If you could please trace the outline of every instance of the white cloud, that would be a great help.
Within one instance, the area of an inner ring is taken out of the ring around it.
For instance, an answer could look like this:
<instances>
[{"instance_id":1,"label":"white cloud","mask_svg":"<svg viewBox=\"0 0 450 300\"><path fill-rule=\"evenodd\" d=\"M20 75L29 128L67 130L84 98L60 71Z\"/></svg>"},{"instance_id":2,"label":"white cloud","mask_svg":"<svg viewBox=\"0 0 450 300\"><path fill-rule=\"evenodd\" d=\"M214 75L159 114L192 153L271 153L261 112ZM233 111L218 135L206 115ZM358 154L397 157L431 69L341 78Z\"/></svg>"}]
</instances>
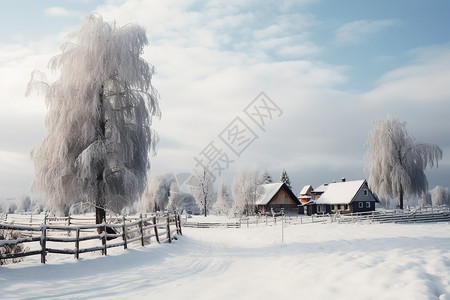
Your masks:
<instances>
[{"instance_id":1,"label":"white cloud","mask_svg":"<svg viewBox=\"0 0 450 300\"><path fill-rule=\"evenodd\" d=\"M363 20L353 21L345 24L336 29L335 34L335 42L338 44L352 44L360 42L368 38L372 35L387 28L399 24L398 20L392 19L388 19L384 20L379 20L373 21Z\"/></svg>"},{"instance_id":2,"label":"white cloud","mask_svg":"<svg viewBox=\"0 0 450 300\"><path fill-rule=\"evenodd\" d=\"M448 102L450 98L450 46L443 46L441 47L431 47L414 51L416 59L409 65L392 70L381 77L377 82L378 86L373 90L365 94L363 98L373 103L388 102L397 101L395 102L409 103L414 102L425 103Z\"/></svg>"},{"instance_id":3,"label":"white cloud","mask_svg":"<svg viewBox=\"0 0 450 300\"><path fill-rule=\"evenodd\" d=\"M83 13L78 11L70 10L67 9L62 7L50 7L45 10L45 14L48 16L55 17L70 17L79 18L83 16Z\"/></svg>"},{"instance_id":4,"label":"white cloud","mask_svg":"<svg viewBox=\"0 0 450 300\"><path fill-rule=\"evenodd\" d=\"M245 151L241 158L233 157L235 163L232 168L240 164L257 164L259 168L268 169L276 179L283 166L297 185L311 184L315 185L345 176L350 180L363 177L365 141L373 121L394 114L409 122L413 131L422 134L432 131L436 143L449 135L445 126L449 109L446 101L449 63L447 50L441 49L433 54L423 50L421 56L411 64L387 73L379 80L376 89L361 95L338 91L339 84L347 82L346 69L313 59L323 49L312 41L309 30L316 20L312 16L273 11L262 11L258 3L237 1L232 7L220 1L199 2L195 1L145 1L129 0L116 5L112 2L97 9L106 21L116 20L119 26L129 23L138 23L146 28L150 45L145 49L144 58L154 65L158 71L152 83L161 95L162 120L153 123L161 138L158 155L152 159L152 172L190 172L195 163L193 158L237 116L243 117L243 109L262 90L279 105L284 113L280 118L272 122L266 132L258 131L259 139ZM11 163L18 164L44 136L45 107L42 99L34 101L23 97L30 73L34 68L44 69L49 58L59 52L58 45L62 42L59 38L33 45L7 45L0 49L0 90L1 98L0 124L1 128L0 149L4 153L15 152L18 156L7 155ZM341 28L341 38L347 42L361 41L362 36L371 34L395 24L394 20L360 21L360 29L354 24ZM32 178L32 169L30 165L19 168L21 178ZM435 100L434 107L424 102L427 97ZM0 173L0 182L8 182ZM411 97L421 98L411 104ZM429 123L423 122L424 118L433 119ZM408 106L400 99L409 99ZM0 194L8 189L0 187Z\"/></svg>"}]
</instances>

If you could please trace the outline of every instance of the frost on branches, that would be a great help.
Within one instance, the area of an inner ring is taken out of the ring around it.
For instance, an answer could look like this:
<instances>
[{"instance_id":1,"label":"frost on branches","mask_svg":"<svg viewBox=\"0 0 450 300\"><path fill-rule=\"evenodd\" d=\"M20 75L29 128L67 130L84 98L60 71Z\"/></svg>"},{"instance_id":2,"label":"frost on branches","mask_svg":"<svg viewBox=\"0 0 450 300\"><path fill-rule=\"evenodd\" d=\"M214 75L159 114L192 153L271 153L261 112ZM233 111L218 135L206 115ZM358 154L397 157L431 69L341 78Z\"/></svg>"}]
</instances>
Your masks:
<instances>
[{"instance_id":1,"label":"frost on branches","mask_svg":"<svg viewBox=\"0 0 450 300\"><path fill-rule=\"evenodd\" d=\"M259 180L257 172L252 170L246 170L242 168L237 171L237 173L233 181L232 188L232 196L234 200L233 213L239 215L254 215L256 211L256 201L260 195L259 186Z\"/></svg>"},{"instance_id":2,"label":"frost on branches","mask_svg":"<svg viewBox=\"0 0 450 300\"><path fill-rule=\"evenodd\" d=\"M232 197L228 186L222 183L221 185L220 183L217 193L217 199L213 206L213 209L216 214L221 215L228 215L230 211L232 204Z\"/></svg>"},{"instance_id":3,"label":"frost on branches","mask_svg":"<svg viewBox=\"0 0 450 300\"><path fill-rule=\"evenodd\" d=\"M91 14L86 17L82 27L68 35L68 39L61 49L62 53L52 58L49 64L50 68L59 74L59 78L51 84L46 84L42 74L34 73L28 87L28 91L45 87L45 97L48 111L46 119L47 135L41 144L32 151L36 174L33 187L44 192L54 210L61 212L67 207L81 199L89 202L97 208L97 217L104 218L104 208L119 213L123 207L129 205L140 197L146 186L149 163L149 151L154 149L157 135L151 128L152 116L160 114L158 106L158 97L150 82L155 71L141 56L144 46L148 44L145 29L136 25L116 26L116 23L105 23L98 14Z\"/></svg>"},{"instance_id":4,"label":"frost on branches","mask_svg":"<svg viewBox=\"0 0 450 300\"><path fill-rule=\"evenodd\" d=\"M194 170L195 176L191 176L190 184L191 192L197 202L197 203L205 217L210 209L212 205L212 201L214 198L214 186L213 186L215 178L214 178L212 173L205 167L201 167L201 168Z\"/></svg>"},{"instance_id":5,"label":"frost on branches","mask_svg":"<svg viewBox=\"0 0 450 300\"><path fill-rule=\"evenodd\" d=\"M403 210L403 199L405 195L415 195L419 196L426 192L428 188L428 182L424 171L427 166L433 167L438 165L438 160L442 159L443 152L438 145L425 143L418 143L410 136L406 128L406 123L400 121L394 117L390 116L385 120L380 120L375 122L375 126L370 133L367 141L368 149L366 156L368 162L367 169L370 173L369 180L369 186L378 196L385 197L393 196L398 199L398 207Z\"/></svg>"},{"instance_id":6,"label":"frost on branches","mask_svg":"<svg viewBox=\"0 0 450 300\"><path fill-rule=\"evenodd\" d=\"M433 206L448 205L450 205L450 192L448 188L437 185L434 189L430 190L431 200Z\"/></svg>"}]
</instances>

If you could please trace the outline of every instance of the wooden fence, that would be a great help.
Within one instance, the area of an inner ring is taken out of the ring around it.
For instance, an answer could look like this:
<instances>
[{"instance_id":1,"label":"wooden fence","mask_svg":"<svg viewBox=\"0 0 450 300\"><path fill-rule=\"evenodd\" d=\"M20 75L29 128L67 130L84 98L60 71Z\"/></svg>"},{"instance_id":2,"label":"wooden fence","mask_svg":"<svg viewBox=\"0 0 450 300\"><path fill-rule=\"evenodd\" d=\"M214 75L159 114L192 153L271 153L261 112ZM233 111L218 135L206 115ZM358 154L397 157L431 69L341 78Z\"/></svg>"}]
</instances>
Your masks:
<instances>
[{"instance_id":1,"label":"wooden fence","mask_svg":"<svg viewBox=\"0 0 450 300\"><path fill-rule=\"evenodd\" d=\"M121 223L111 224L106 223L91 225L56 225L42 224L38 226L31 226L12 224L0 224L0 229L6 230L19 231L23 237L12 240L0 240L0 247L10 245L26 244L34 242L32 250L19 253L0 254L0 259L4 260L17 258L34 255L41 255L41 263L45 263L47 253L69 254L78 259L80 254L90 252L101 251L103 255L107 255L107 249L122 246L126 249L130 243L139 241L141 246L148 244L153 237L159 243L168 241L170 244L175 234L182 235L180 215L170 215L163 217L154 216L143 218L142 215L136 220L127 222L124 216ZM94 240L100 240L102 245L83 248L79 243ZM74 244L74 248L50 246L50 242L53 245L72 243ZM73 238L72 233L76 233Z\"/></svg>"},{"instance_id":2,"label":"wooden fence","mask_svg":"<svg viewBox=\"0 0 450 300\"><path fill-rule=\"evenodd\" d=\"M357 213L345 215L342 215L334 219L336 221L340 223L350 222L350 223L366 221L366 222L383 223L425 223L446 222L450 222L450 212L447 208L447 210L428 210L398 211L394 210L390 211L378 211L362 213Z\"/></svg>"},{"instance_id":3,"label":"wooden fence","mask_svg":"<svg viewBox=\"0 0 450 300\"><path fill-rule=\"evenodd\" d=\"M183 227L202 228L237 228L246 227L273 226L279 224L283 220L285 224L294 225L320 223L331 223L335 222L340 223L364 222L385 223L420 223L443 222L450 222L450 210L448 206L440 206L436 207L428 207L415 209L395 210L384 210L360 213L344 214L315 214L310 216L300 215L266 215L250 217L244 217L232 222L189 222L187 218L183 220Z\"/></svg>"}]
</instances>

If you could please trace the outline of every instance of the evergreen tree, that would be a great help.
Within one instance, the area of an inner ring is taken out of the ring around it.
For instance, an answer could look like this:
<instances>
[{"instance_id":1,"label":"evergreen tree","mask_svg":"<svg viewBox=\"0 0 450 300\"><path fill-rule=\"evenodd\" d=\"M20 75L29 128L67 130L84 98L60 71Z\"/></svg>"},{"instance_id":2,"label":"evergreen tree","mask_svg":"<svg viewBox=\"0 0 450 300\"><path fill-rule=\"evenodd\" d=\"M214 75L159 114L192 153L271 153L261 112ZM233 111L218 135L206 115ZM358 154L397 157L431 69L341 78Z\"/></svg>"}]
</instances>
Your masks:
<instances>
[{"instance_id":1,"label":"evergreen tree","mask_svg":"<svg viewBox=\"0 0 450 300\"><path fill-rule=\"evenodd\" d=\"M285 183L287 187L292 190L292 189L289 177L285 169L283 169L280 176L280 182Z\"/></svg>"},{"instance_id":2,"label":"evergreen tree","mask_svg":"<svg viewBox=\"0 0 450 300\"><path fill-rule=\"evenodd\" d=\"M273 183L273 180L270 174L266 171L264 171L261 175L259 180L259 184L268 184Z\"/></svg>"}]
</instances>

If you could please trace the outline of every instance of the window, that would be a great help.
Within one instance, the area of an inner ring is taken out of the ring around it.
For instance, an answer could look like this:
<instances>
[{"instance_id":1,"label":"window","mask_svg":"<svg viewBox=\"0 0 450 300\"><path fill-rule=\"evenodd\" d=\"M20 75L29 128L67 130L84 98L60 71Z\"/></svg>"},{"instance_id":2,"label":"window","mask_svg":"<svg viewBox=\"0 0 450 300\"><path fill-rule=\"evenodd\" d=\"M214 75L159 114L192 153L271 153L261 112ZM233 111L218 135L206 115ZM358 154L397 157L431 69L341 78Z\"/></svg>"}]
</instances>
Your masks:
<instances>
[{"instance_id":1,"label":"window","mask_svg":"<svg viewBox=\"0 0 450 300\"><path fill-rule=\"evenodd\" d=\"M358 205L359 208L363 208L363 202L359 202Z\"/></svg>"},{"instance_id":2,"label":"window","mask_svg":"<svg viewBox=\"0 0 450 300\"><path fill-rule=\"evenodd\" d=\"M368 196L368 191L366 188L364 191L364 196Z\"/></svg>"},{"instance_id":3,"label":"window","mask_svg":"<svg viewBox=\"0 0 450 300\"><path fill-rule=\"evenodd\" d=\"M348 208L348 204L345 204L344 207L345 211L346 210L350 209Z\"/></svg>"},{"instance_id":4,"label":"window","mask_svg":"<svg viewBox=\"0 0 450 300\"><path fill-rule=\"evenodd\" d=\"M370 202L366 202L366 208L370 208Z\"/></svg>"}]
</instances>

